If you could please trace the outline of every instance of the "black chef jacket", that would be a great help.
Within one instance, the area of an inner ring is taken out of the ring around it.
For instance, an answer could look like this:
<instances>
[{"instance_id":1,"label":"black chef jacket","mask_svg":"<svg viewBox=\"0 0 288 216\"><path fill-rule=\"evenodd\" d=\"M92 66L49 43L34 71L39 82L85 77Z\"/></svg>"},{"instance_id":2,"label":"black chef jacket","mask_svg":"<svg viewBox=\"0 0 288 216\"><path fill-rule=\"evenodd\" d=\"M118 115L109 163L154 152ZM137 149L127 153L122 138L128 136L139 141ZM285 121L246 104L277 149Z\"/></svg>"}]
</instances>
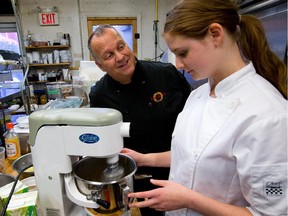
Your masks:
<instances>
[{"instance_id":1,"label":"black chef jacket","mask_svg":"<svg viewBox=\"0 0 288 216\"><path fill-rule=\"evenodd\" d=\"M124 138L124 147L130 148L139 152L144 153L161 152L170 150L171 142L171 137L174 127L177 115L182 109L186 100L190 93L190 87L188 83L172 64L166 63L137 60L135 71L131 83L123 85L116 81L106 73L91 89L89 96L91 107L113 108L120 111L123 116L123 122L130 122L130 138ZM139 167L136 174L146 174L151 175L155 179L168 179L169 168L161 168ZM151 183L139 185L136 180L134 187L134 191L152 190Z\"/></svg>"}]
</instances>

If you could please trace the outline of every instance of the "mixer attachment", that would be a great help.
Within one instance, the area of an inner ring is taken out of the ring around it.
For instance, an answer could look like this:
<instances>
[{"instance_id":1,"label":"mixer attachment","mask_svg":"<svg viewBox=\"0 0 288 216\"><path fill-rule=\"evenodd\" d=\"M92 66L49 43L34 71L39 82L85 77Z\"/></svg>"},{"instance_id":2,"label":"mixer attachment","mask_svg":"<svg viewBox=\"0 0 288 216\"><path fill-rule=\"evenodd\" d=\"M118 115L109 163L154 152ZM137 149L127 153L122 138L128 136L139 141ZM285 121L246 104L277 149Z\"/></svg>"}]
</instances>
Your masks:
<instances>
[{"instance_id":1,"label":"mixer attachment","mask_svg":"<svg viewBox=\"0 0 288 216\"><path fill-rule=\"evenodd\" d=\"M118 162L117 162L113 164L109 164L107 168L103 171L103 180L106 181L117 180L124 176L124 169L121 165L120 167Z\"/></svg>"}]
</instances>

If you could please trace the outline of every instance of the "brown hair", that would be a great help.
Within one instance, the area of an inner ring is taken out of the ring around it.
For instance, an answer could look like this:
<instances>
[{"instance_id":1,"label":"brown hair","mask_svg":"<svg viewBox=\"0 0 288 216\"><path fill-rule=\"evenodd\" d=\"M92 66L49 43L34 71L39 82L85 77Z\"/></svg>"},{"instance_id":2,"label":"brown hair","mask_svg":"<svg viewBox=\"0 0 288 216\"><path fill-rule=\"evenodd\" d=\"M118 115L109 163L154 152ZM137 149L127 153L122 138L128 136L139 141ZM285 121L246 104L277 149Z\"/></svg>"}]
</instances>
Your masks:
<instances>
[{"instance_id":1,"label":"brown hair","mask_svg":"<svg viewBox=\"0 0 288 216\"><path fill-rule=\"evenodd\" d=\"M235 1L229 0L182 0L168 13L164 29L164 34L168 33L172 35L180 35L191 38L198 39L203 39L206 35L210 24L214 23L218 23L224 27L227 31L238 43L245 58L251 60L255 68L257 73L263 77L279 90L282 95L287 99L287 68L284 62L279 59L270 49L266 38L264 29L260 21L254 15L238 15L238 7L235 3Z\"/></svg>"}]
</instances>

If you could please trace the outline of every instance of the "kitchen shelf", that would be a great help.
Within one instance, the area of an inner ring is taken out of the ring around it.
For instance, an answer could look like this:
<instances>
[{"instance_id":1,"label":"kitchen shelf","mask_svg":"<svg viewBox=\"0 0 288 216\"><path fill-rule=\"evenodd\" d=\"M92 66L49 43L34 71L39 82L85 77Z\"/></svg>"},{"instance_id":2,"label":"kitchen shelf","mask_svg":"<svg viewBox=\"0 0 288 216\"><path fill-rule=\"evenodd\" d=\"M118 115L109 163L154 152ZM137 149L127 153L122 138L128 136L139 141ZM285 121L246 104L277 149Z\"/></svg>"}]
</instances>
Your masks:
<instances>
[{"instance_id":1,"label":"kitchen shelf","mask_svg":"<svg viewBox=\"0 0 288 216\"><path fill-rule=\"evenodd\" d=\"M13 99L21 97L21 92L19 88L18 89L10 88L0 88L0 102L3 103L13 100Z\"/></svg>"},{"instance_id":2,"label":"kitchen shelf","mask_svg":"<svg viewBox=\"0 0 288 216\"><path fill-rule=\"evenodd\" d=\"M72 81L68 81L58 80L52 81L46 80L48 81L29 81L30 84L40 84L53 83L58 82L70 84L72 83Z\"/></svg>"},{"instance_id":3,"label":"kitchen shelf","mask_svg":"<svg viewBox=\"0 0 288 216\"><path fill-rule=\"evenodd\" d=\"M64 63L60 63L46 64L37 64L39 63L35 64L29 64L30 67L44 67L59 66L68 66L72 63L70 62L62 62Z\"/></svg>"},{"instance_id":4,"label":"kitchen shelf","mask_svg":"<svg viewBox=\"0 0 288 216\"><path fill-rule=\"evenodd\" d=\"M67 45L52 45L50 46L28 46L24 48L27 50L35 50L40 49L38 50L47 49L68 49L71 47Z\"/></svg>"},{"instance_id":5,"label":"kitchen shelf","mask_svg":"<svg viewBox=\"0 0 288 216\"><path fill-rule=\"evenodd\" d=\"M45 94L46 90L45 89L46 84L53 82L56 82L56 80L54 81L45 80L45 81L39 78L39 75L42 76L44 71L47 75L48 77L50 72L54 71L56 72L58 77L60 76L58 73L59 70L65 69L69 68L72 62L71 61L73 60L69 60L67 59L68 55L68 51L70 54L70 45L50 45L48 46L27 46L25 47L27 54L29 53L33 54L33 52L39 52L39 57L43 58L42 54L48 54L46 53L52 54L52 58L55 58L55 50L59 50L59 61L56 61L52 59L52 62L48 59L48 56L46 56L48 60L47 62L42 59L34 59L38 61L37 62L29 64L28 81L29 84L32 84L34 91L35 95L37 94L38 96L42 94ZM62 52L62 50L66 58L63 57L63 62L61 62L62 58L61 54ZM65 54L63 50L67 50L67 54L65 51ZM33 55L32 58L32 63L33 61ZM42 81L37 81L40 79ZM58 62L56 63L52 63L53 62Z\"/></svg>"},{"instance_id":6,"label":"kitchen shelf","mask_svg":"<svg viewBox=\"0 0 288 216\"><path fill-rule=\"evenodd\" d=\"M0 66L0 71L8 71L20 69L22 68L22 65L20 64L9 64L1 63Z\"/></svg>"}]
</instances>

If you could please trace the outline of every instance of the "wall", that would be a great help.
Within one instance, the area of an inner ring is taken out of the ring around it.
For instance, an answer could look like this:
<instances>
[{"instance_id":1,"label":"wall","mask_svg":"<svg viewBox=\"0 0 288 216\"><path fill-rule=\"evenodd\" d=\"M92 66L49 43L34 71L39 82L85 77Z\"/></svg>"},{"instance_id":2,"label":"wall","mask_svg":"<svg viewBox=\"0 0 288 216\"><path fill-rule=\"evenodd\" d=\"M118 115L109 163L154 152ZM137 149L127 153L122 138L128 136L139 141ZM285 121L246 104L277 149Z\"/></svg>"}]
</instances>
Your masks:
<instances>
[{"instance_id":1,"label":"wall","mask_svg":"<svg viewBox=\"0 0 288 216\"><path fill-rule=\"evenodd\" d=\"M271 49L279 58L283 60L287 63L287 41L288 37L287 28L287 1L276 0L270 2L272 3L267 2L263 2L259 3L257 2L249 7L244 8L240 11L243 13L247 13L255 15L261 22L265 30L265 33Z\"/></svg>"},{"instance_id":2,"label":"wall","mask_svg":"<svg viewBox=\"0 0 288 216\"><path fill-rule=\"evenodd\" d=\"M44 41L52 41L57 38L56 32L69 33L71 38L71 47L73 59L73 66L79 66L79 60L89 60L89 53L87 47L87 39L88 37L86 17L117 16L125 17L130 16L135 16L138 18L137 29L140 34L140 38L138 41L138 59L144 59L148 58L152 60L155 56L155 34L153 30L153 26L155 18L155 0L80 0L19 0L19 9L24 37L27 35L28 30L33 33L41 34ZM159 40L157 50L157 54L160 55L167 47L161 35L163 31L163 27L165 20L166 13L176 4L176 0L158 0L158 21ZM58 8L59 20L59 26L39 26L38 11L37 7L44 9L50 8L55 6Z\"/></svg>"}]
</instances>

